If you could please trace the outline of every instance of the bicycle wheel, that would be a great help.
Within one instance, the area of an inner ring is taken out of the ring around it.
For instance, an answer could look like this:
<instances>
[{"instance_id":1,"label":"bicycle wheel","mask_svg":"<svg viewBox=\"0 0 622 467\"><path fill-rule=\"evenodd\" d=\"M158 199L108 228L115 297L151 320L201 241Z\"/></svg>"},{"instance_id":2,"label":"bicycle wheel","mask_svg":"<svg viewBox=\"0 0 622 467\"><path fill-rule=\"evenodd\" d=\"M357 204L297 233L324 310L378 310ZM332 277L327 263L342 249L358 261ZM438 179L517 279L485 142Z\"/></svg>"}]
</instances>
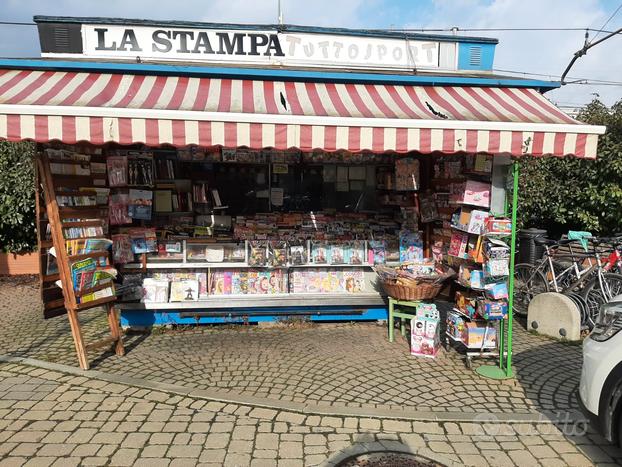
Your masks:
<instances>
[{"instance_id":1,"label":"bicycle wheel","mask_svg":"<svg viewBox=\"0 0 622 467\"><path fill-rule=\"evenodd\" d=\"M535 295L548 291L548 284L545 275L531 264L522 263L515 265L514 273L514 291L513 312L522 315L527 315L528 305Z\"/></svg>"},{"instance_id":2,"label":"bicycle wheel","mask_svg":"<svg viewBox=\"0 0 622 467\"><path fill-rule=\"evenodd\" d=\"M604 285L607 290L602 290L598 276L594 277L585 287L582 291L581 295L587 303L587 324L590 330L593 328L601 305L606 303L616 296L622 294L622 274L612 273L604 273L602 276Z\"/></svg>"}]
</instances>

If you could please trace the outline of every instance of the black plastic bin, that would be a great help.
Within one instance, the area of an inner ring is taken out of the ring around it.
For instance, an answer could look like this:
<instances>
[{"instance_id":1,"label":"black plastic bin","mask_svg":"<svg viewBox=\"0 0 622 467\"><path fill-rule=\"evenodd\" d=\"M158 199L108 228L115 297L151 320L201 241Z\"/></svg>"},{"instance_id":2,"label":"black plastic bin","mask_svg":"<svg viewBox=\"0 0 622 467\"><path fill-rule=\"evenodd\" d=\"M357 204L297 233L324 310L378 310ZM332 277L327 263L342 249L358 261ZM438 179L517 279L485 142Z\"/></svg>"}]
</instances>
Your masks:
<instances>
[{"instance_id":1,"label":"black plastic bin","mask_svg":"<svg viewBox=\"0 0 622 467\"><path fill-rule=\"evenodd\" d=\"M547 238L547 231L542 229L531 228L518 231L519 245L519 252L518 263L526 263L533 264L538 260L542 258L544 252L544 248L535 244L534 239L541 237Z\"/></svg>"}]
</instances>

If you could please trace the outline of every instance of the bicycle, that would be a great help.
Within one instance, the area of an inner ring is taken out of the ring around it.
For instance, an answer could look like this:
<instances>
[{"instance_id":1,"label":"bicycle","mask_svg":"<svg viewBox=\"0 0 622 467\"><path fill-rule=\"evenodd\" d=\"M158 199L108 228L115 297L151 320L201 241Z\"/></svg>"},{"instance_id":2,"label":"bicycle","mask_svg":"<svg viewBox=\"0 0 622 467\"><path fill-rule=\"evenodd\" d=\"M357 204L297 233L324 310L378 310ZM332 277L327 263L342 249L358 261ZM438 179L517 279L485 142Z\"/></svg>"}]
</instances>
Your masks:
<instances>
[{"instance_id":1,"label":"bicycle","mask_svg":"<svg viewBox=\"0 0 622 467\"><path fill-rule=\"evenodd\" d=\"M537 264L521 263L515 265L514 275L515 279L514 311L520 314L526 314L529 303L534 296L540 293L551 291L559 292L565 289L584 274L584 270L570 245L570 264L564 263L558 259L568 259L568 256L561 257L555 253L560 246L572 244L576 240L562 240L556 241L547 239L537 238L533 241L546 249L542 258Z\"/></svg>"},{"instance_id":2,"label":"bicycle","mask_svg":"<svg viewBox=\"0 0 622 467\"><path fill-rule=\"evenodd\" d=\"M583 254L577 257L570 247L572 263L566 268L562 263L553 261L552 246L556 249L563 245L569 244L576 240L565 240L555 241L544 239L536 239L536 243L545 247L545 255L537 265L521 264L515 266L515 304L514 311L521 313L526 313L528 305L532 298L539 293L553 291L565 294L576 304L581 314L581 324L592 330L601 305L608 302L616 296L622 294L622 274L611 272L614 257L610 254L604 264L598 247L603 244L615 244L614 251L619 249L622 243L619 237L610 238L589 238L594 250L589 254ZM622 263L616 256L615 263L619 268ZM586 260L589 266L583 267ZM548 268L547 275L543 272ZM552 278L548 281L547 276Z\"/></svg>"}]
</instances>

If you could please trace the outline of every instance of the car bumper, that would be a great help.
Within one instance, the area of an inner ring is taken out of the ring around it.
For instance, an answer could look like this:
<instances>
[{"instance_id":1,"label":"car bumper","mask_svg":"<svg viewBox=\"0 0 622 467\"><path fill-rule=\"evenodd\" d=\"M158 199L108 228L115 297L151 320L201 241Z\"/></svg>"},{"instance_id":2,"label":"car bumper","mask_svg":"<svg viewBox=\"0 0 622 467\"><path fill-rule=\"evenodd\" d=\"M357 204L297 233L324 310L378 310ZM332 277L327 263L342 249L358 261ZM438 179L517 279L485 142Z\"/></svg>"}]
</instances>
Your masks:
<instances>
[{"instance_id":1,"label":"car bumper","mask_svg":"<svg viewBox=\"0 0 622 467\"><path fill-rule=\"evenodd\" d=\"M577 393L577 400L580 410L589 422L591 427L604 437L606 438L608 434L604 433L604 427L600 419L597 414L592 413L585 405L580 395Z\"/></svg>"}]
</instances>

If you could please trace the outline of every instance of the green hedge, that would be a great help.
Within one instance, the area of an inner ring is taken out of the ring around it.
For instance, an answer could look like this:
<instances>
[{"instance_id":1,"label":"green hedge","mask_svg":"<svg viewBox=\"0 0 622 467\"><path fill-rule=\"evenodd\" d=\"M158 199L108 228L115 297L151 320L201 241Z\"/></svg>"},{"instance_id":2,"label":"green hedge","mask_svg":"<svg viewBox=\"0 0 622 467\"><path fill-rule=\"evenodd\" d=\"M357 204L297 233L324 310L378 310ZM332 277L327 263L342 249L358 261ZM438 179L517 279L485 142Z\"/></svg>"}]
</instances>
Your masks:
<instances>
[{"instance_id":1,"label":"green hedge","mask_svg":"<svg viewBox=\"0 0 622 467\"><path fill-rule=\"evenodd\" d=\"M521 158L521 171L519 197L519 227L532 227L545 228L553 235L559 235L571 230L587 230L595 234L608 235L622 231L622 100L610 108L597 101L593 101L577 116L580 121L591 124L607 126L607 132L599 138L598 155L597 160L583 160L572 157L562 158Z\"/></svg>"},{"instance_id":2,"label":"green hedge","mask_svg":"<svg viewBox=\"0 0 622 467\"><path fill-rule=\"evenodd\" d=\"M6 252L28 252L36 249L34 178L34 145L30 143L20 143L0 142L0 248Z\"/></svg>"}]
</instances>

